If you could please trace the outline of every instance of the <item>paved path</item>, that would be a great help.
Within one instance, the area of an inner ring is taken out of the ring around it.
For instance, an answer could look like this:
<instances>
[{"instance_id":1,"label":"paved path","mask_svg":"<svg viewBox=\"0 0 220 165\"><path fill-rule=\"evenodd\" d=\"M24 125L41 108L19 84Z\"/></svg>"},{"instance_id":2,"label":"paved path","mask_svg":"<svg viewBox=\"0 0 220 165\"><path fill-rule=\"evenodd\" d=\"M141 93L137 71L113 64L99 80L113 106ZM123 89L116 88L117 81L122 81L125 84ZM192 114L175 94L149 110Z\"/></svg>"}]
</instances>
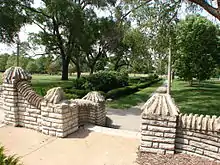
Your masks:
<instances>
[{"instance_id":1,"label":"paved path","mask_svg":"<svg viewBox=\"0 0 220 165\"><path fill-rule=\"evenodd\" d=\"M16 154L21 157L22 162L26 165L90 165L137 165L136 160L137 156L136 152L139 144L139 140L134 138L123 137L102 133L96 132L92 132L88 130L81 130L73 134L66 138L62 139L44 135L33 130L22 128L18 128L7 126L0 128L0 143L4 145L8 154ZM106 131L109 133L110 131Z\"/></svg>"},{"instance_id":2,"label":"paved path","mask_svg":"<svg viewBox=\"0 0 220 165\"><path fill-rule=\"evenodd\" d=\"M141 103L136 106L132 107L128 109L119 109L107 108L107 123L108 127L120 129L126 130L130 130L139 132L140 131L141 117L141 112L142 114L141 107L146 103ZM152 95L156 92L166 92L166 86L167 82L165 81L162 86L157 88L157 89Z\"/></svg>"}]
</instances>

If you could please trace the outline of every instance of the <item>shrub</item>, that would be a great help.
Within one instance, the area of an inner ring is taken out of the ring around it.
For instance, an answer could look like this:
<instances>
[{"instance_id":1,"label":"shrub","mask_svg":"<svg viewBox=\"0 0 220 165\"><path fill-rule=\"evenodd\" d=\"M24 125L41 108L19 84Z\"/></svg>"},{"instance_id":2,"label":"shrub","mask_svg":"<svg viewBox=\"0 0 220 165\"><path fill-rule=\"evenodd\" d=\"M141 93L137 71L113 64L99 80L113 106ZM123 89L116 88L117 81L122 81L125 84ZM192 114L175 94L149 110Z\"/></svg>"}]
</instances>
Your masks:
<instances>
[{"instance_id":1,"label":"shrub","mask_svg":"<svg viewBox=\"0 0 220 165\"><path fill-rule=\"evenodd\" d=\"M76 99L80 97L75 94L65 93L65 98L69 100L70 99Z\"/></svg>"},{"instance_id":2,"label":"shrub","mask_svg":"<svg viewBox=\"0 0 220 165\"><path fill-rule=\"evenodd\" d=\"M125 87L114 89L110 91L106 94L106 98L110 98L114 99L118 98L122 96L131 94L139 90L138 89L136 86L127 86Z\"/></svg>"},{"instance_id":3,"label":"shrub","mask_svg":"<svg viewBox=\"0 0 220 165\"><path fill-rule=\"evenodd\" d=\"M86 94L90 92L90 90L83 90L77 89L71 88L73 89L64 89L64 91L67 95L67 96L71 97L71 95L77 98L81 98L86 95Z\"/></svg>"},{"instance_id":4,"label":"shrub","mask_svg":"<svg viewBox=\"0 0 220 165\"><path fill-rule=\"evenodd\" d=\"M12 156L6 156L4 153L4 147L0 147L0 165L21 165L20 161L19 163L19 158L15 157L14 155Z\"/></svg>"},{"instance_id":5,"label":"shrub","mask_svg":"<svg viewBox=\"0 0 220 165\"><path fill-rule=\"evenodd\" d=\"M91 76L81 78L77 80L74 80L73 86L77 89L81 89L93 91L101 91L106 92L112 89L123 87L128 85L128 74L124 72L104 71L100 71L100 72L90 75Z\"/></svg>"},{"instance_id":6,"label":"shrub","mask_svg":"<svg viewBox=\"0 0 220 165\"><path fill-rule=\"evenodd\" d=\"M77 79L74 79L73 84L73 88L78 89L85 89L85 87L84 86L87 80L87 78L85 77L81 77Z\"/></svg>"},{"instance_id":7,"label":"shrub","mask_svg":"<svg viewBox=\"0 0 220 165\"><path fill-rule=\"evenodd\" d=\"M138 84L148 82L155 79L158 79L159 76L155 74L150 74L149 76L145 77L133 77L129 78L129 84Z\"/></svg>"}]
</instances>

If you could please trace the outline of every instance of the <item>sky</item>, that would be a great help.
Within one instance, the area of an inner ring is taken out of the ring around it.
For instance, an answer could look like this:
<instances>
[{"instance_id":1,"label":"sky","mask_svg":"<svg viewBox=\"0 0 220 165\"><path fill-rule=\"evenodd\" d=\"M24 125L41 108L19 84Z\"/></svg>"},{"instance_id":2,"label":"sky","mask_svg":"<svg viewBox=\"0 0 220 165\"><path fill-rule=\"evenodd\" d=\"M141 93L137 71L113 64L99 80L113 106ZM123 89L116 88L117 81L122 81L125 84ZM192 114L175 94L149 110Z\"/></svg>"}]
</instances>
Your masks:
<instances>
[{"instance_id":1,"label":"sky","mask_svg":"<svg viewBox=\"0 0 220 165\"><path fill-rule=\"evenodd\" d=\"M40 30L38 26L36 25L27 25L23 27L22 26L20 33L19 32L19 37L21 42L23 41L27 41L28 37L28 33L36 32ZM12 54L10 53L16 52L16 45L8 45L0 43L0 54L7 53ZM212 21L214 22L218 21L216 19L204 10L203 10L199 13L204 16L205 16ZM97 11L97 15L101 17L103 16L105 17L111 14L107 12L101 11ZM185 7L184 4L181 10L182 11L180 15L180 18L184 18L187 14L185 11ZM38 7L42 6L42 4L41 0L34 0L34 7ZM41 49L38 50L33 53L38 54L43 53L43 50Z\"/></svg>"}]
</instances>

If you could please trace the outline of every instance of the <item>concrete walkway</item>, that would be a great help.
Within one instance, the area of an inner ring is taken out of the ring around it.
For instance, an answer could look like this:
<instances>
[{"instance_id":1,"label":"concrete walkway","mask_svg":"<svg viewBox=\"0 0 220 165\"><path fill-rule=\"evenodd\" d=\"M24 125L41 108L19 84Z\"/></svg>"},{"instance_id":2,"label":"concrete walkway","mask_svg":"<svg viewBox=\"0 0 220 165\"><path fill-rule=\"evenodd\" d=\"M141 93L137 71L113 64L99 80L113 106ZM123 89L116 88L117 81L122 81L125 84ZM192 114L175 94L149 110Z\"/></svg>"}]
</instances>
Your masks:
<instances>
[{"instance_id":1,"label":"concrete walkway","mask_svg":"<svg viewBox=\"0 0 220 165\"><path fill-rule=\"evenodd\" d=\"M128 109L119 109L107 108L107 123L108 127L125 130L130 130L139 132L140 131L141 117L141 112L142 114L141 107L146 103L144 102ZM157 88L157 89L154 93L150 94L152 95L156 92L162 92L162 93L166 92L166 89L167 81L164 81L163 85L162 86Z\"/></svg>"},{"instance_id":2,"label":"concrete walkway","mask_svg":"<svg viewBox=\"0 0 220 165\"><path fill-rule=\"evenodd\" d=\"M16 154L21 157L22 162L26 165L137 165L136 161L137 155L137 149L139 144L139 140L134 138L123 137L114 135L110 135L108 130L108 134L103 133L103 131L99 132L95 132L87 129L80 130L66 138L62 139L44 135L33 130L22 128L16 128L8 126L0 127L0 143L6 147L7 154ZM98 128L94 128L95 131Z\"/></svg>"}]
</instances>

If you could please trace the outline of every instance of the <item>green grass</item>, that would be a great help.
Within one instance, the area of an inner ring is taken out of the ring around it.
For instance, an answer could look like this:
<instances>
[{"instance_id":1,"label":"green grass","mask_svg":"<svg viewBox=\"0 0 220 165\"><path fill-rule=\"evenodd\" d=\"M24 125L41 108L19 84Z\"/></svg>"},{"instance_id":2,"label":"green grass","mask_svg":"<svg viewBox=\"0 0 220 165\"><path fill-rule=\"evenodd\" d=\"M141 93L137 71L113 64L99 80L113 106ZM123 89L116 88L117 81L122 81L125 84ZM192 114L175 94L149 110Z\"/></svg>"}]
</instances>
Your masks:
<instances>
[{"instance_id":1,"label":"green grass","mask_svg":"<svg viewBox=\"0 0 220 165\"><path fill-rule=\"evenodd\" d=\"M175 80L172 86L172 96L175 100L175 101L179 108L182 113L188 113L210 115L215 115L220 116L220 109L219 111L220 105L220 81L207 81L203 83L200 85L195 85L192 87L188 86L188 83L186 82Z\"/></svg>"},{"instance_id":2,"label":"green grass","mask_svg":"<svg viewBox=\"0 0 220 165\"><path fill-rule=\"evenodd\" d=\"M159 81L161 82L158 82L149 87L143 89L135 93L112 101L107 103L107 107L119 109L126 109L136 105L139 103L147 101L151 94L160 86L161 86L163 81Z\"/></svg>"}]
</instances>

